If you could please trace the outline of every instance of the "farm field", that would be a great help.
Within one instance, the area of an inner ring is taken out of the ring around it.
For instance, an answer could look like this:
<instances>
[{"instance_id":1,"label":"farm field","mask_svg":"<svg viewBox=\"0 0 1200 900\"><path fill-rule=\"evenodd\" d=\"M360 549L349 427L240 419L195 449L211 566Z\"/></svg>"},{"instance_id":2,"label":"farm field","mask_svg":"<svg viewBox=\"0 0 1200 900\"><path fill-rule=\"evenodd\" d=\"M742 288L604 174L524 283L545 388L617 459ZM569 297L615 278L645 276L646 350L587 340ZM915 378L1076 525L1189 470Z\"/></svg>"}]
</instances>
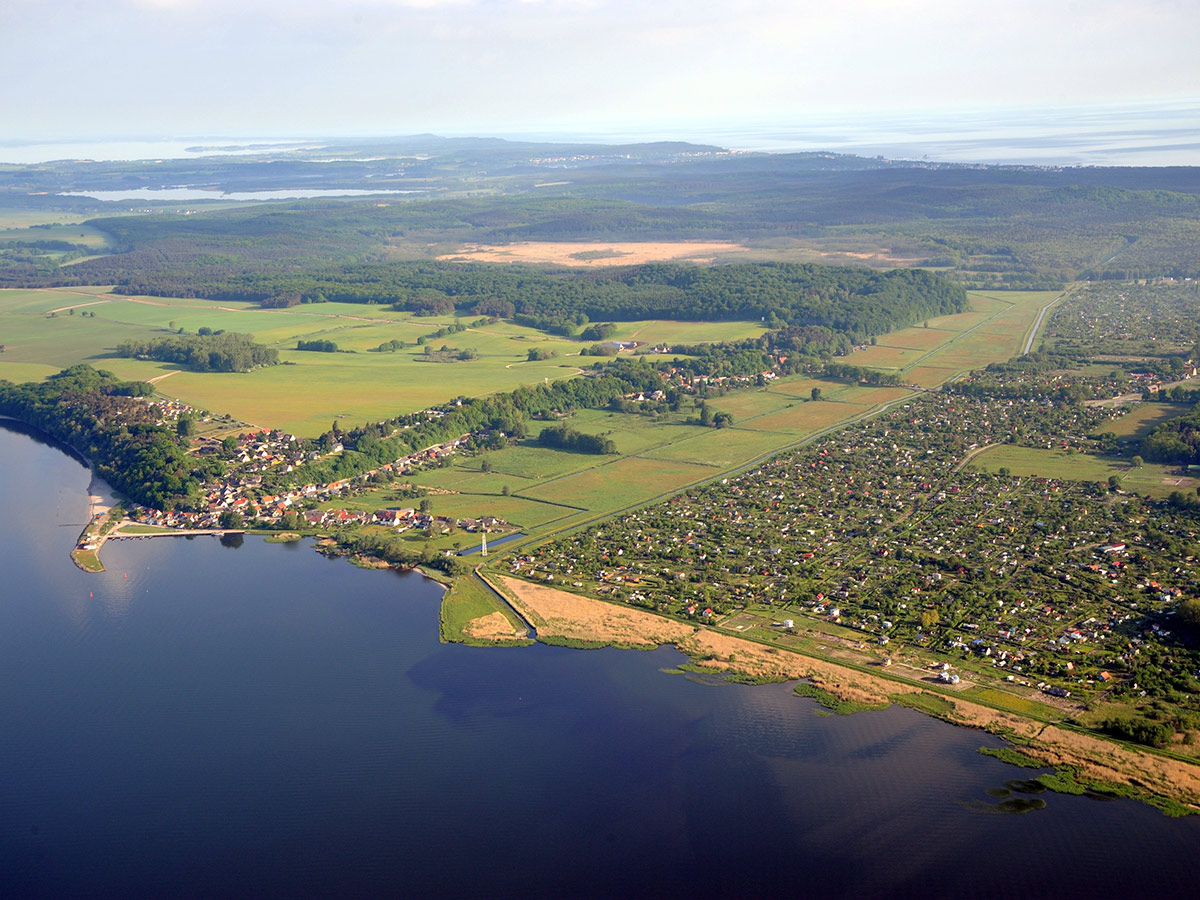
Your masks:
<instances>
[{"instance_id":1,"label":"farm field","mask_svg":"<svg viewBox=\"0 0 1200 900\"><path fill-rule=\"evenodd\" d=\"M1121 479L1121 489L1156 498L1164 498L1174 491L1194 491L1200 480L1178 474L1178 467L1147 463L1139 468L1132 468L1124 461L1109 460L1091 454L1081 453L1070 454L1060 450L1048 450L1003 445L986 450L973 459L969 465L973 469L995 473L1005 467L1015 476L1037 476L1072 481L1090 481L1103 484L1107 490L1108 477L1115 475Z\"/></svg>"},{"instance_id":2,"label":"farm field","mask_svg":"<svg viewBox=\"0 0 1200 900\"><path fill-rule=\"evenodd\" d=\"M907 388L862 386L800 375L776 380L767 387L736 391L707 401L712 410L732 413L735 425L724 429L703 428L683 421L696 413L685 410L662 419L602 410L580 410L566 420L573 429L612 438L620 455L607 457L563 452L538 446L534 437L542 425L534 423L529 440L480 456L455 459L444 467L419 472L412 483L435 491L429 496L433 512L444 515L497 515L525 529L535 540L700 481L714 479L756 458L781 450L827 429L913 395ZM938 328L906 329L923 339L932 334L952 340L999 313L1011 313L1012 305L982 296L975 301L981 309L941 319ZM1020 342L1040 306L1055 294L1028 297L1011 330L1010 345ZM971 351L983 353L982 364L1009 355L986 341L969 344ZM962 369L946 365L930 383L939 384ZM820 401L810 400L813 387L822 390ZM702 323L678 323L683 327L701 327ZM937 348L925 356L936 359ZM857 353L847 359L858 363Z\"/></svg>"},{"instance_id":3,"label":"farm field","mask_svg":"<svg viewBox=\"0 0 1200 900\"><path fill-rule=\"evenodd\" d=\"M161 393L197 407L228 413L253 425L276 427L307 436L322 433L335 418L349 424L381 419L435 405L457 396L475 396L575 375L596 359L576 356L583 345L504 321L476 326L476 317L418 317L379 306L330 303L267 311L253 304L173 298L124 297L101 288L24 291L0 291L0 341L7 349L0 359L0 378L16 381L37 379L83 361L108 370L125 379L156 380ZM246 333L279 351L283 365L244 374L187 372L169 364L116 357L112 349L124 339L153 337L181 328L192 334L202 327ZM763 330L757 323L622 322L620 337L629 338L647 328L655 342L690 343L751 336ZM432 348L474 349L476 360L430 363L416 342L423 337ZM316 353L294 350L297 340L333 340L344 353ZM534 347L556 352L556 358L533 362L527 356ZM371 352L391 339L409 345L397 352ZM435 332L458 323L467 329L433 338Z\"/></svg>"},{"instance_id":4,"label":"farm field","mask_svg":"<svg viewBox=\"0 0 1200 900\"><path fill-rule=\"evenodd\" d=\"M155 379L160 393L255 424L314 436L336 421L345 426L429 407L456 396L475 396L577 374L579 342L553 338L503 319L489 325L471 317L417 317L382 307L333 303L266 311L252 304L119 296L96 287L88 290L0 291L0 325L9 348L0 364L0 377L37 378L84 360L126 378ZM453 517L492 514L539 533L569 527L714 477L913 394L907 388L866 386L799 375L776 380L764 388L735 391L708 401L712 410L732 413L734 426L715 430L684 422L697 413L687 408L664 418L584 409L567 418L571 428L613 439L619 456L602 457L558 451L536 445L536 422L529 440L481 456L458 458L413 476L414 485L428 489L432 512ZM859 365L884 352L920 363L902 377L922 377L931 387L964 370L1011 356L1049 294L1014 295L1020 302L973 294L973 310L881 337L876 346L852 353L846 360ZM110 351L121 339L202 327L244 332L277 349L284 364L245 374L187 372L163 363L117 358ZM753 336L763 329L756 323L646 321L619 324L618 339L679 343ZM421 336L433 347L474 348L479 358L461 362L425 362ZM321 353L294 350L296 340L324 338L351 352ZM408 506L381 491L358 498L354 507ZM559 352L556 358L530 363L527 351L535 346ZM396 352L370 352L393 338L409 345ZM459 322L466 330L431 336ZM812 389L821 390L821 400L811 401Z\"/></svg>"}]
</instances>

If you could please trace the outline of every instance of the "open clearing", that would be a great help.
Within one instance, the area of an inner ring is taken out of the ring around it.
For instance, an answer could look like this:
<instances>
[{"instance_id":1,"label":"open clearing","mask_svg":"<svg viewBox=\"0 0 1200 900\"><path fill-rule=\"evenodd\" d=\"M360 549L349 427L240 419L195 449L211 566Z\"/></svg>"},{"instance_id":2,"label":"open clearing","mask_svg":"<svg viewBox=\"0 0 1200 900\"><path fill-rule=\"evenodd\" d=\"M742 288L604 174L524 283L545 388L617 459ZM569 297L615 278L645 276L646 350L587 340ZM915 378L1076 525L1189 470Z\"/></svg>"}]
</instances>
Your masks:
<instances>
[{"instance_id":1,"label":"open clearing","mask_svg":"<svg viewBox=\"0 0 1200 900\"><path fill-rule=\"evenodd\" d=\"M1140 439L1150 432L1153 428L1162 423L1190 412L1191 405L1185 404L1161 403L1152 402L1139 404L1128 414L1108 424L1102 431L1114 434L1119 437Z\"/></svg>"},{"instance_id":2,"label":"open clearing","mask_svg":"<svg viewBox=\"0 0 1200 900\"><path fill-rule=\"evenodd\" d=\"M574 266L594 266L633 265L656 261L681 261L712 262L717 256L748 251L749 247L731 242L519 242L503 245L465 244L459 251L436 257L441 260L483 262L504 262Z\"/></svg>"},{"instance_id":3,"label":"open clearing","mask_svg":"<svg viewBox=\"0 0 1200 900\"><path fill-rule=\"evenodd\" d=\"M1003 445L988 449L971 460L969 467L996 473L1002 466L1018 476L1034 476L1072 481L1090 481L1103 484L1107 490L1109 476L1117 475L1120 479L1122 489L1161 499L1176 491L1193 492L1200 480L1179 474L1178 467L1147 463L1139 468L1132 468L1126 461L1106 459L1089 454Z\"/></svg>"}]
</instances>

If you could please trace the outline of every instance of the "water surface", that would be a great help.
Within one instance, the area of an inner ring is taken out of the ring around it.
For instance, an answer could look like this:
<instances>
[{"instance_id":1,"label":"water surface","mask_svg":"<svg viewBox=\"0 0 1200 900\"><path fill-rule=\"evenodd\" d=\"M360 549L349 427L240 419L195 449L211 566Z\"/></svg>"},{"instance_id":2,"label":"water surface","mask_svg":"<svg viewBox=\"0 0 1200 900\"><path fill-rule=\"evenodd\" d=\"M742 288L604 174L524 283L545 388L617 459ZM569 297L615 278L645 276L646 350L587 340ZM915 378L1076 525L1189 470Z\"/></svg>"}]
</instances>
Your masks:
<instances>
[{"instance_id":1,"label":"water surface","mask_svg":"<svg viewBox=\"0 0 1200 900\"><path fill-rule=\"evenodd\" d=\"M474 649L437 643L438 586L416 576L365 570L320 557L305 545L270 545L250 536L236 549L209 538L126 541L104 547L105 574L90 576L69 565L68 552L86 515L87 469L49 446L0 427L0 553L0 897L690 898L787 897L1193 897L1200 822L1172 820L1133 802L1038 794L1046 808L1006 815L999 789L1029 774L975 753L995 739L900 710L827 718L785 686L710 686L660 672L682 660L674 650Z\"/></svg>"}]
</instances>

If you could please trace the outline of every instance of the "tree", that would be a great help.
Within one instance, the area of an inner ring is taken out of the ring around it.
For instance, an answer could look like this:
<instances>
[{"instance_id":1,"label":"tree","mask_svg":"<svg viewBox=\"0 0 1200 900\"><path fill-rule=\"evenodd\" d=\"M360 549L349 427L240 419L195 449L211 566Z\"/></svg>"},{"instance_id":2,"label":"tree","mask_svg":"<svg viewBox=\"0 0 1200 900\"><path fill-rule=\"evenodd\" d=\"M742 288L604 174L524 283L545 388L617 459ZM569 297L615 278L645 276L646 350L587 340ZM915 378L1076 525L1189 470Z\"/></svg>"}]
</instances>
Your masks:
<instances>
[{"instance_id":1,"label":"tree","mask_svg":"<svg viewBox=\"0 0 1200 900\"><path fill-rule=\"evenodd\" d=\"M233 510L225 510L218 516L218 523L221 528L226 529L241 529L244 525L244 519L241 513Z\"/></svg>"},{"instance_id":2,"label":"tree","mask_svg":"<svg viewBox=\"0 0 1200 900\"><path fill-rule=\"evenodd\" d=\"M921 612L920 617L920 621L922 628L927 629L931 628L937 624L940 620L939 612L933 609L926 609Z\"/></svg>"},{"instance_id":3,"label":"tree","mask_svg":"<svg viewBox=\"0 0 1200 900\"><path fill-rule=\"evenodd\" d=\"M1191 598L1180 603L1177 608L1177 618L1184 625L1193 629L1200 629L1200 598Z\"/></svg>"},{"instance_id":4,"label":"tree","mask_svg":"<svg viewBox=\"0 0 1200 900\"><path fill-rule=\"evenodd\" d=\"M1134 455L1131 460L1131 464L1133 468L1142 468L1144 464L1144 460L1142 456L1138 455Z\"/></svg>"},{"instance_id":5,"label":"tree","mask_svg":"<svg viewBox=\"0 0 1200 900\"><path fill-rule=\"evenodd\" d=\"M822 390L818 387L813 387L810 392L810 396L812 401L816 401L820 399L822 395Z\"/></svg>"},{"instance_id":6,"label":"tree","mask_svg":"<svg viewBox=\"0 0 1200 900\"><path fill-rule=\"evenodd\" d=\"M195 435L196 429L195 420L189 416L181 416L177 421L176 427L177 433L181 438L189 439Z\"/></svg>"},{"instance_id":7,"label":"tree","mask_svg":"<svg viewBox=\"0 0 1200 900\"><path fill-rule=\"evenodd\" d=\"M1115 492L1119 490L1121 486L1121 480L1120 475L1114 474L1109 476L1108 480L1108 484L1110 491Z\"/></svg>"}]
</instances>

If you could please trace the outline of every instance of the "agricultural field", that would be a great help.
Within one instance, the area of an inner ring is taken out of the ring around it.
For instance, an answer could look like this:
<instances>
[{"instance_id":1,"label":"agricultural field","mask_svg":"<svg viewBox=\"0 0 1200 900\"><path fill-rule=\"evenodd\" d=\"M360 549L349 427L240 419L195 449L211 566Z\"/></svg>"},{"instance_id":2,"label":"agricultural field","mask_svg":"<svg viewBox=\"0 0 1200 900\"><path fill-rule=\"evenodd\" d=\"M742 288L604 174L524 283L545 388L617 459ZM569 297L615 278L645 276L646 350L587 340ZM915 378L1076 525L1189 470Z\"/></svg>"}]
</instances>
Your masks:
<instances>
[{"instance_id":1,"label":"agricultural field","mask_svg":"<svg viewBox=\"0 0 1200 900\"><path fill-rule=\"evenodd\" d=\"M479 324L477 317L420 317L370 305L327 303L267 311L254 304L114 295L102 287L27 291L0 291L0 342L7 348L0 358L0 378L16 381L37 379L82 361L109 370L123 378L155 381L161 393L196 407L226 412L249 424L280 428L302 435L319 435L335 418L350 424L377 420L435 405L455 396L476 396L575 375L596 359L577 356L583 344L503 321ZM122 340L157 336L180 329L193 334L201 327L246 333L259 342L278 349L284 365L242 374L188 372L170 364L117 357L112 350ZM751 323L701 323L653 321L622 323L621 332L629 338L647 328L656 341L691 343L756 335L762 327ZM419 338L433 349L474 350L478 357L464 361L429 362ZM342 353L316 353L295 350L297 340L332 340ZM396 352L373 352L377 346L396 339L407 345ZM527 359L531 349L545 349L558 355L538 362ZM466 325L466 330L432 337L452 325Z\"/></svg>"},{"instance_id":2,"label":"agricultural field","mask_svg":"<svg viewBox=\"0 0 1200 900\"><path fill-rule=\"evenodd\" d=\"M39 378L82 361L109 370L123 379L154 380L161 394L262 427L276 427L307 437L322 433L335 420L351 424L377 420L435 405L455 396L476 396L575 375L595 359L577 356L582 344L501 320L490 324L472 317L420 316L371 305L327 303L268 310L246 303L116 295L103 288L0 291L0 378L17 381ZM243 374L188 372L167 363L119 358L112 351L124 339L153 337L180 329L193 334L201 327L246 333L279 351L283 365ZM999 311L1010 317L1013 310L996 300L973 296L974 311L930 321L930 328L904 329L895 340L929 343L932 335L948 336L953 343L927 351L899 351L939 367L927 382L936 384L963 369L1009 355L993 336L981 336L964 349L956 346L963 333ZM694 343L745 338L763 333L761 324L744 322L677 322L655 321L620 323L616 338L651 343ZM805 416L788 413L778 423L762 422L754 428L802 435L811 427ZM464 361L429 362L417 340L435 349L474 350L478 358ZM343 353L297 352L297 340L332 340ZM836 388L827 383L798 381L791 388L799 398L818 385L829 399L837 399ZM771 400L753 399L737 420L768 412ZM839 421L839 413L826 409L811 419L813 429ZM1012 330L1026 329L1037 311L1027 302ZM892 336L883 336L880 346L851 355L850 362L868 362L860 353L887 351ZM529 350L537 348L559 354L547 360L529 362ZM396 352L371 352L391 339L407 344ZM465 325L467 330L430 337L452 325ZM858 409L840 410L846 418Z\"/></svg>"},{"instance_id":3,"label":"agricultural field","mask_svg":"<svg viewBox=\"0 0 1200 900\"><path fill-rule=\"evenodd\" d=\"M716 479L750 461L792 447L817 434L916 395L906 388L865 386L799 375L778 379L766 387L738 390L706 400L712 410L732 413L734 425L720 430L686 423L696 417L695 409L682 408L679 413L656 417L603 410L579 410L564 421L573 429L610 438L618 448L616 458L564 452L538 446L535 439L541 423L531 423L531 437L506 448L450 461L443 467L427 469L411 478L415 487L428 490L432 512L443 515L498 515L536 536L555 533L700 481ZM940 319L938 328L906 329L923 337L934 333L952 339L988 321L989 316L1012 312L1013 305L981 297L975 302L984 309ZM1021 340L1040 308L1032 301L1049 302L1055 294L1029 296L1021 309L1021 333L1013 329L1012 344ZM963 370L946 368L937 383ZM821 389L821 400L811 401L812 388ZM983 364L999 357L987 352ZM846 359L858 363L858 352Z\"/></svg>"}]
</instances>

